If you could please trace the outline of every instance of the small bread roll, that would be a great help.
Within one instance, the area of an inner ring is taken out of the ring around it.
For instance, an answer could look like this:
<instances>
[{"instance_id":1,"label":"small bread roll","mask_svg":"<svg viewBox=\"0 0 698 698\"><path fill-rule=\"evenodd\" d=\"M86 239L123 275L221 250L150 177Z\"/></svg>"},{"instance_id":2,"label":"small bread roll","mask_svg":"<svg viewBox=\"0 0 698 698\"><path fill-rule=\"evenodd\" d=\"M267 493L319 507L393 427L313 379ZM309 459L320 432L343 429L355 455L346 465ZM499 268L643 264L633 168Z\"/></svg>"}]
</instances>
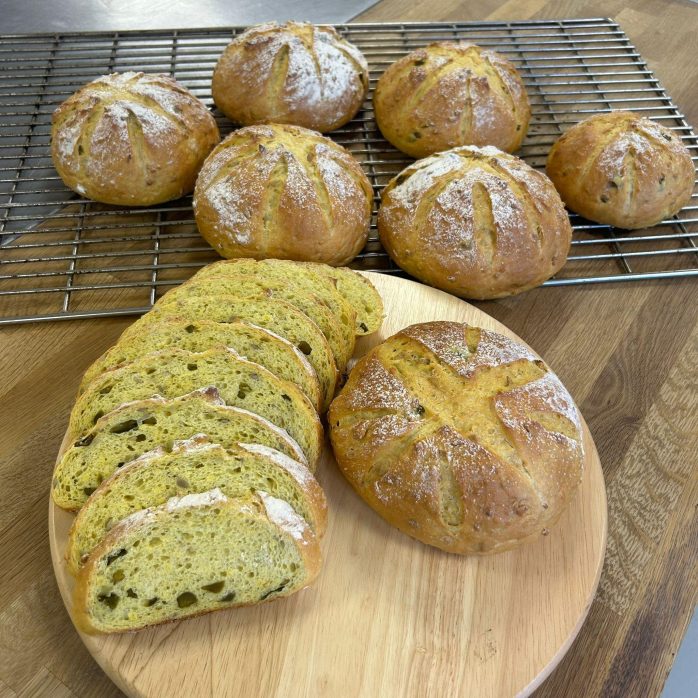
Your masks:
<instances>
[{"instance_id":1,"label":"small bread roll","mask_svg":"<svg viewBox=\"0 0 698 698\"><path fill-rule=\"evenodd\" d=\"M649 119L630 112L616 111L610 113L594 115L571 127L553 146L548 157L546 171L569 208L590 220L626 229L650 227L675 214L690 201L694 186L695 169L688 150L676 134Z\"/></svg>"},{"instance_id":2,"label":"small bread roll","mask_svg":"<svg viewBox=\"0 0 698 698\"><path fill-rule=\"evenodd\" d=\"M484 49L472 44L444 42L432 44L411 53L391 65L379 79L373 98L376 119L383 136L397 148L417 159L460 145L493 145L509 153L519 148L526 134L530 117L530 106L522 80L513 65L495 51Z\"/></svg>"},{"instance_id":3,"label":"small bread roll","mask_svg":"<svg viewBox=\"0 0 698 698\"><path fill-rule=\"evenodd\" d=\"M273 22L252 27L240 35L225 49L214 70L212 86L213 98L219 109L232 120L244 126L269 122L294 124L323 132L335 130L348 122L361 107L368 89L368 68L364 56L355 46L341 38L334 28L290 21L282 25Z\"/></svg>"},{"instance_id":4,"label":"small bread roll","mask_svg":"<svg viewBox=\"0 0 698 698\"><path fill-rule=\"evenodd\" d=\"M549 179L519 159L491 147L462 146L416 162L392 180L384 190L378 217L378 229L383 246L395 262L411 275L433 286L465 298L488 299L512 295L539 285L558 271L565 263L571 242L572 229L563 204Z\"/></svg>"},{"instance_id":5,"label":"small bread roll","mask_svg":"<svg viewBox=\"0 0 698 698\"><path fill-rule=\"evenodd\" d=\"M220 138L215 120L206 107L191 93L172 78L165 75L127 72L104 76L82 87L58 107L53 116L51 151L54 165L65 184L81 195L104 203L129 206L147 206L178 198L193 190L197 174L206 157Z\"/></svg>"},{"instance_id":6,"label":"small bread roll","mask_svg":"<svg viewBox=\"0 0 698 698\"><path fill-rule=\"evenodd\" d=\"M390 524L414 538L446 551L460 554L500 552L545 535L572 498L580 481L584 462L581 421L569 393L545 364L530 349L500 334L455 322L428 322L406 328L374 348L357 362L339 396L332 402L328 416L332 446L341 471L360 496Z\"/></svg>"},{"instance_id":7,"label":"small bread roll","mask_svg":"<svg viewBox=\"0 0 698 698\"><path fill-rule=\"evenodd\" d=\"M319 262L337 266L345 265L353 259L363 247L367 239L372 209L373 188L360 166L347 150L317 133L297 126L270 124L243 128L230 134L211 154L202 168L194 193L194 213L200 233L223 257L275 258Z\"/></svg>"}]
</instances>

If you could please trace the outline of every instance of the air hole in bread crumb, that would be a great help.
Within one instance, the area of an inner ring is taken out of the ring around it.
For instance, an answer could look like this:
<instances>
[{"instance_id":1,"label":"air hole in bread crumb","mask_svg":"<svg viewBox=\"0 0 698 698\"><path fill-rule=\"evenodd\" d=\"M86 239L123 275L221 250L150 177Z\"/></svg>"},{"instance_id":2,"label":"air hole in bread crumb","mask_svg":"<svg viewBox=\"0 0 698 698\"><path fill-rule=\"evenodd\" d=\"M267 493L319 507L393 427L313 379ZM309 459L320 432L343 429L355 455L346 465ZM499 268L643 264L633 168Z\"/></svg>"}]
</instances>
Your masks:
<instances>
[{"instance_id":1,"label":"air hole in bread crumb","mask_svg":"<svg viewBox=\"0 0 698 698\"><path fill-rule=\"evenodd\" d=\"M76 447L84 447L90 445L95 438L95 434L90 434L75 442L74 445Z\"/></svg>"},{"instance_id":2,"label":"air hole in bread crumb","mask_svg":"<svg viewBox=\"0 0 698 698\"><path fill-rule=\"evenodd\" d=\"M284 590L289 581L284 579L280 586L276 588L269 591L260 597L260 601L264 600L270 596L270 595L275 593L279 593Z\"/></svg>"},{"instance_id":3,"label":"air hole in bread crumb","mask_svg":"<svg viewBox=\"0 0 698 698\"><path fill-rule=\"evenodd\" d=\"M189 333L190 334L194 333L195 329L195 326L190 324L191 325L188 325L184 328L185 332Z\"/></svg>"},{"instance_id":4,"label":"air hole in bread crumb","mask_svg":"<svg viewBox=\"0 0 698 698\"><path fill-rule=\"evenodd\" d=\"M116 424L110 429L110 433L119 434L127 432L132 430L138 427L139 425L137 421L132 419L122 422Z\"/></svg>"},{"instance_id":5,"label":"air hole in bread crumb","mask_svg":"<svg viewBox=\"0 0 698 698\"><path fill-rule=\"evenodd\" d=\"M113 387L113 386L110 385L100 390L99 393L101 395L106 395L110 393Z\"/></svg>"},{"instance_id":6,"label":"air hole in bread crumb","mask_svg":"<svg viewBox=\"0 0 698 698\"><path fill-rule=\"evenodd\" d=\"M94 492L96 488L87 487L82 489L85 495L89 496Z\"/></svg>"},{"instance_id":7,"label":"air hole in bread crumb","mask_svg":"<svg viewBox=\"0 0 698 698\"><path fill-rule=\"evenodd\" d=\"M287 401L290 402L292 401L290 397L286 394L282 394L282 398Z\"/></svg>"},{"instance_id":8,"label":"air hole in bread crumb","mask_svg":"<svg viewBox=\"0 0 698 698\"><path fill-rule=\"evenodd\" d=\"M312 349L308 342L304 341L301 341L297 346L297 347L302 353L306 355L310 355L312 350Z\"/></svg>"},{"instance_id":9,"label":"air hole in bread crumb","mask_svg":"<svg viewBox=\"0 0 698 698\"><path fill-rule=\"evenodd\" d=\"M142 604L146 607L150 607L154 605L158 600L158 597L154 597L146 600Z\"/></svg>"},{"instance_id":10,"label":"air hole in bread crumb","mask_svg":"<svg viewBox=\"0 0 698 698\"><path fill-rule=\"evenodd\" d=\"M116 584L117 583L123 580L125 576L123 570L116 570L112 576L112 582Z\"/></svg>"},{"instance_id":11,"label":"air hole in bread crumb","mask_svg":"<svg viewBox=\"0 0 698 698\"><path fill-rule=\"evenodd\" d=\"M142 442L146 440L146 435L141 433L136 436L136 441L138 442Z\"/></svg>"},{"instance_id":12,"label":"air hole in bread crumb","mask_svg":"<svg viewBox=\"0 0 698 698\"><path fill-rule=\"evenodd\" d=\"M197 603L198 599L197 599L196 595L191 592L184 592L177 597L177 603L180 608L185 608Z\"/></svg>"},{"instance_id":13,"label":"air hole in bread crumb","mask_svg":"<svg viewBox=\"0 0 698 698\"><path fill-rule=\"evenodd\" d=\"M106 560L106 564L107 566L111 565L114 561L127 554L127 549L123 548L118 551L108 556Z\"/></svg>"},{"instance_id":14,"label":"air hole in bread crumb","mask_svg":"<svg viewBox=\"0 0 698 698\"><path fill-rule=\"evenodd\" d=\"M237 397L242 400L250 393L252 389L249 385L245 383L241 383L238 389Z\"/></svg>"},{"instance_id":15,"label":"air hole in bread crumb","mask_svg":"<svg viewBox=\"0 0 698 698\"><path fill-rule=\"evenodd\" d=\"M212 593L220 593L223 589L224 585L224 581L221 580L210 584L204 585L201 588Z\"/></svg>"},{"instance_id":16,"label":"air hole in bread crumb","mask_svg":"<svg viewBox=\"0 0 698 698\"><path fill-rule=\"evenodd\" d=\"M92 422L93 420L93 424L96 424L99 419L103 416L104 416L104 412L101 410L94 415Z\"/></svg>"},{"instance_id":17,"label":"air hole in bread crumb","mask_svg":"<svg viewBox=\"0 0 698 698\"><path fill-rule=\"evenodd\" d=\"M189 371L193 371L198 370L198 365L194 363L189 363L188 365L187 363L187 368Z\"/></svg>"},{"instance_id":18,"label":"air hole in bread crumb","mask_svg":"<svg viewBox=\"0 0 698 698\"><path fill-rule=\"evenodd\" d=\"M126 593L129 598L138 598L138 596L136 592L131 588L129 588Z\"/></svg>"},{"instance_id":19,"label":"air hole in bread crumb","mask_svg":"<svg viewBox=\"0 0 698 698\"><path fill-rule=\"evenodd\" d=\"M237 594L233 591L232 591L227 594L219 599L220 602L230 602L234 600L236 595Z\"/></svg>"},{"instance_id":20,"label":"air hole in bread crumb","mask_svg":"<svg viewBox=\"0 0 698 698\"><path fill-rule=\"evenodd\" d=\"M108 606L112 610L116 608L120 600L118 594L112 593L108 595L99 595L97 598L98 600Z\"/></svg>"}]
</instances>

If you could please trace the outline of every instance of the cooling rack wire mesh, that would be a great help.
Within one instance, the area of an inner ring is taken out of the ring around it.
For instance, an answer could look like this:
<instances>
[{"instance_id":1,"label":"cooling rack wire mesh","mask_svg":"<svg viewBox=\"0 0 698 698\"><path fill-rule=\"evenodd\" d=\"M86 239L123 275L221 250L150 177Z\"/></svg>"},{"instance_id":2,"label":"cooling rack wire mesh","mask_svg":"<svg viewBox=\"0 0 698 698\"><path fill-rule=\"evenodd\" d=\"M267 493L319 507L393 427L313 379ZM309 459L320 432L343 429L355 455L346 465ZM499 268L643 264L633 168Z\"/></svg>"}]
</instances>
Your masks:
<instances>
[{"instance_id":1,"label":"cooling rack wire mesh","mask_svg":"<svg viewBox=\"0 0 698 698\"><path fill-rule=\"evenodd\" d=\"M170 73L213 109L209 82L217 58L230 40L244 28L227 29L24 35L0 36L0 324L56 319L134 314L146 311L162 293L218 257L195 230L190 197L151 208L133 209L110 207L82 199L64 186L51 165L49 150L50 122L52 110L79 87L108 72L132 70ZM440 40L466 40L497 49L515 63L526 85L533 111L529 132L519 154L533 167L543 168L551 143L571 125L593 113L622 109L640 112L678 133L697 160L698 141L686 121L618 24L608 19L440 24L353 24L336 26L339 32L363 51L371 68L371 92L386 66L415 48ZM630 232L617 230L571 215L574 236L570 259L558 275L546 284L556 285L682 277L698 274L698 194L694 192L692 202L675 217L649 229ZM391 147L377 131L369 96L355 120L330 135L358 158L373 184L376 209L382 187L411 160ZM380 247L373 218L369 241L353 266L388 273L400 273ZM231 122L214 110L223 136L232 130Z\"/></svg>"}]
</instances>

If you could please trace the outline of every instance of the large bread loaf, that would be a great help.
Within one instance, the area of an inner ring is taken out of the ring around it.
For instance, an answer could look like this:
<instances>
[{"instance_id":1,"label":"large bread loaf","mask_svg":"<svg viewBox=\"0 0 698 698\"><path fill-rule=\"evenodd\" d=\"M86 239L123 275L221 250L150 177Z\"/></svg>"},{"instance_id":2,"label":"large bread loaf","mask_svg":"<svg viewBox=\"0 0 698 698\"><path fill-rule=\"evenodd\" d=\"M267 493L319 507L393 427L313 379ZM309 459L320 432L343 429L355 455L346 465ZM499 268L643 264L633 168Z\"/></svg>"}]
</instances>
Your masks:
<instances>
[{"instance_id":1,"label":"large bread loaf","mask_svg":"<svg viewBox=\"0 0 698 698\"><path fill-rule=\"evenodd\" d=\"M328 418L332 443L339 467L355 489L385 520L416 539L454 553L484 553L505 550L546 533L560 515L579 485L583 463L581 420L570 396L555 375L528 348L499 334L453 322L430 322L406 328L370 351L356 364L343 390L331 405Z\"/></svg>"}]
</instances>

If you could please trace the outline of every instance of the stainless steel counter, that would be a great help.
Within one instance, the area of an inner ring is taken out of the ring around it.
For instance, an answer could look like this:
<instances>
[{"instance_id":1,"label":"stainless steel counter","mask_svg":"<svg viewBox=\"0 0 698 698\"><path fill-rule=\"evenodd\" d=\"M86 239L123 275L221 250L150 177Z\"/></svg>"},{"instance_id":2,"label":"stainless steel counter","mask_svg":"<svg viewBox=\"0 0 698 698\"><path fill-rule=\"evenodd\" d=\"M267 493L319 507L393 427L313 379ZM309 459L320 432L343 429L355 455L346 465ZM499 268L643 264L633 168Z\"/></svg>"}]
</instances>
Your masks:
<instances>
[{"instance_id":1,"label":"stainless steel counter","mask_svg":"<svg viewBox=\"0 0 698 698\"><path fill-rule=\"evenodd\" d=\"M182 28L195 27L215 27L252 24L270 20L284 21L289 19L306 20L318 23L342 23L376 3L370 0L280 0L59 0L53 3L49 0L0 0L0 33L10 33Z\"/></svg>"}]
</instances>

